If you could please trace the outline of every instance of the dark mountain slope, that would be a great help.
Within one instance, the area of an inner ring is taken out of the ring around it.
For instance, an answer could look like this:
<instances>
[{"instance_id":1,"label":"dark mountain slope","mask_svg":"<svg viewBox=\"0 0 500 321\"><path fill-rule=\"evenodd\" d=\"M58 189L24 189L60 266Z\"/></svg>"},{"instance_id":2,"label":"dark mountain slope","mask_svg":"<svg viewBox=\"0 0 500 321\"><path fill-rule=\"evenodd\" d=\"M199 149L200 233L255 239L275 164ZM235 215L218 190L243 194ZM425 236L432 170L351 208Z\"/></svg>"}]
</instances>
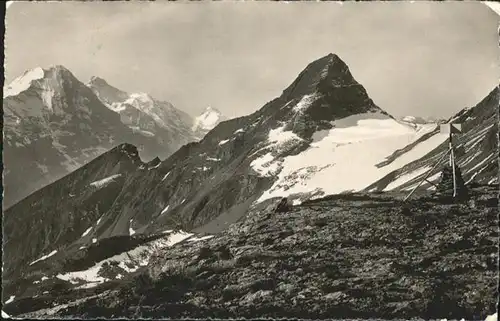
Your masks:
<instances>
[{"instance_id":1,"label":"dark mountain slope","mask_svg":"<svg viewBox=\"0 0 500 321\"><path fill-rule=\"evenodd\" d=\"M93 238L101 238L99 231L107 229L110 224L119 224L120 221L106 215L123 186L128 176L140 166L144 166L139 157L136 147L128 144L123 144L118 146L76 171L60 179L47 187L32 194L21 202L16 204L6 211L3 217L3 278L8 279L12 276L18 275L34 260L48 253L66 246L77 240L83 244L91 244ZM84 233L89 227L93 227L92 232L82 237Z\"/></svg>"},{"instance_id":2,"label":"dark mountain slope","mask_svg":"<svg viewBox=\"0 0 500 321\"><path fill-rule=\"evenodd\" d=\"M449 122L462 124L463 133L454 137L454 144L457 150L456 160L467 183L476 183L489 184L498 183L498 160L499 152L496 137L498 130L498 111L500 107L500 92L497 86L480 102L472 108L466 108L450 118ZM408 190L416 186L425 174L424 169L430 169L448 149L448 141L444 140L439 146L424 156L392 172L372 185L368 186L366 190L385 190L389 184L393 183L392 188ZM447 162L448 157L430 173L429 180L435 183L440 177L440 173ZM439 133L439 128L424 138L429 140L438 135L447 136ZM385 166L399 156L396 152L389 161L384 162L381 166ZM425 189L431 189L434 187L426 181L421 187ZM399 184L393 184L399 177L403 178Z\"/></svg>"}]
</instances>

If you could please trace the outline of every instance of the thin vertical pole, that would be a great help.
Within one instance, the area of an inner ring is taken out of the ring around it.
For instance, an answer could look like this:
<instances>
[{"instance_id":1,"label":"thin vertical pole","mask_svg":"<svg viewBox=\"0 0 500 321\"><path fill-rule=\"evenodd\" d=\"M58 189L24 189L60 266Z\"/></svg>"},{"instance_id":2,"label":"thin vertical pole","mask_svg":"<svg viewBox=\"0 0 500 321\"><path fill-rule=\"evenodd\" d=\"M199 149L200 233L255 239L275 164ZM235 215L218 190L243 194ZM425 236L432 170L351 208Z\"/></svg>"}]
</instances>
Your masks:
<instances>
[{"instance_id":1,"label":"thin vertical pole","mask_svg":"<svg viewBox=\"0 0 500 321\"><path fill-rule=\"evenodd\" d=\"M451 150L447 150L441 157L427 173L417 186L409 193L403 201L406 201L416 190L428 177L430 174L438 165L445 157L450 151Z\"/></svg>"},{"instance_id":2,"label":"thin vertical pole","mask_svg":"<svg viewBox=\"0 0 500 321\"><path fill-rule=\"evenodd\" d=\"M453 197L456 197L457 193L456 174L455 165L455 161L453 145L452 132L453 128L454 127L450 126L449 142L450 152L451 150L450 157L450 166L452 167L453 183Z\"/></svg>"},{"instance_id":3,"label":"thin vertical pole","mask_svg":"<svg viewBox=\"0 0 500 321\"><path fill-rule=\"evenodd\" d=\"M453 148L452 143L452 138L451 127L450 125L449 141L449 148L452 152ZM449 165L452 166L453 166L453 153L450 153Z\"/></svg>"},{"instance_id":4,"label":"thin vertical pole","mask_svg":"<svg viewBox=\"0 0 500 321\"><path fill-rule=\"evenodd\" d=\"M453 176L453 182L454 190L453 197L456 197L457 195L457 186L456 177L455 162L455 158L453 148L451 151L452 160Z\"/></svg>"}]
</instances>

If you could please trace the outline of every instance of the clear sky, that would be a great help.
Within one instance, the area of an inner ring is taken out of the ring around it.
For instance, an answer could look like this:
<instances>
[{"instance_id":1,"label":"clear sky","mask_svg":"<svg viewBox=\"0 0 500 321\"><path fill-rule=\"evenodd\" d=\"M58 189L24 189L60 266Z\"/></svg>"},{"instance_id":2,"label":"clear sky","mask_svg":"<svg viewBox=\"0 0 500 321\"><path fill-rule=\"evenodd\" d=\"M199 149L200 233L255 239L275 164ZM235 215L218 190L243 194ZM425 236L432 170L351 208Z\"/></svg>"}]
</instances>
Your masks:
<instances>
[{"instance_id":1,"label":"clear sky","mask_svg":"<svg viewBox=\"0 0 500 321\"><path fill-rule=\"evenodd\" d=\"M16 2L8 8L6 20L6 80L7 84L26 69L61 64L71 70L81 81L86 82L95 74L122 90L148 92L154 97L172 102L178 108L195 115L209 105L219 109L229 117L249 114L280 94L308 63L329 53L336 53L348 64L354 77L364 86L375 103L396 117L407 115L430 117L447 117L465 107L474 105L498 84L500 55L498 32L499 16L483 4L474 2L418 2L334 3L218 2L202 3L62 1L49 3L35 2Z\"/></svg>"}]
</instances>

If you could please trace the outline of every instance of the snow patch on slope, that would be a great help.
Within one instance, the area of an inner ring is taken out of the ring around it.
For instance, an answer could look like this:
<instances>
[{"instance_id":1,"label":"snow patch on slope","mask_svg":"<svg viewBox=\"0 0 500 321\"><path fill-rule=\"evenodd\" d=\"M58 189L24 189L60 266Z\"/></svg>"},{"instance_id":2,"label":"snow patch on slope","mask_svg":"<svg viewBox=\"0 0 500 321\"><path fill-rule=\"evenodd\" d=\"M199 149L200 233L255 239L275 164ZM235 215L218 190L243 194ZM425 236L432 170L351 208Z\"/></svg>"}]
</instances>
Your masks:
<instances>
[{"instance_id":1,"label":"snow patch on slope","mask_svg":"<svg viewBox=\"0 0 500 321\"><path fill-rule=\"evenodd\" d=\"M129 235L131 236L135 234L137 232L132 228L132 224L133 220L132 218L129 222Z\"/></svg>"},{"instance_id":2,"label":"snow patch on slope","mask_svg":"<svg viewBox=\"0 0 500 321\"><path fill-rule=\"evenodd\" d=\"M252 161L250 165L252 168L254 170L262 176L268 176L277 174L279 167L277 162L273 162L275 159L270 152Z\"/></svg>"},{"instance_id":3,"label":"snow patch on slope","mask_svg":"<svg viewBox=\"0 0 500 321\"><path fill-rule=\"evenodd\" d=\"M137 247L131 250L114 256L99 262L88 269L80 271L70 272L63 274L58 274L56 278L75 284L85 283L78 288L91 288L110 280L100 275L104 264L114 262L118 262L118 266L127 273L132 273L136 271L141 267L146 266L154 253L159 250L172 246L185 240L191 237L194 234L181 231L177 233L173 233L167 236Z\"/></svg>"},{"instance_id":4,"label":"snow patch on slope","mask_svg":"<svg viewBox=\"0 0 500 321\"><path fill-rule=\"evenodd\" d=\"M116 174L100 180L90 183L90 186L93 186L98 188L102 188L108 185L113 182L116 178L120 177L123 174Z\"/></svg>"},{"instance_id":5,"label":"snow patch on slope","mask_svg":"<svg viewBox=\"0 0 500 321\"><path fill-rule=\"evenodd\" d=\"M293 110L296 112L302 112L308 108L318 97L318 94L314 93L312 94L303 96L301 100L293 107Z\"/></svg>"},{"instance_id":6,"label":"snow patch on slope","mask_svg":"<svg viewBox=\"0 0 500 321\"><path fill-rule=\"evenodd\" d=\"M215 236L213 235L206 235L208 236L198 237L193 237L188 239L188 242L197 242L213 238Z\"/></svg>"},{"instance_id":7,"label":"snow patch on slope","mask_svg":"<svg viewBox=\"0 0 500 321\"><path fill-rule=\"evenodd\" d=\"M57 252L57 250L55 250L49 253L50 254L45 255L38 259L34 261L29 264L30 266L40 261L42 261L56 254Z\"/></svg>"},{"instance_id":8,"label":"snow patch on slope","mask_svg":"<svg viewBox=\"0 0 500 321\"><path fill-rule=\"evenodd\" d=\"M92 229L92 226L88 228L81 236L82 237L84 237L89 234L89 233Z\"/></svg>"},{"instance_id":9,"label":"snow patch on slope","mask_svg":"<svg viewBox=\"0 0 500 321\"><path fill-rule=\"evenodd\" d=\"M163 214L167 212L169 208L169 205L168 205L162 210L161 214Z\"/></svg>"},{"instance_id":10,"label":"snow patch on slope","mask_svg":"<svg viewBox=\"0 0 500 321\"><path fill-rule=\"evenodd\" d=\"M4 98L17 95L26 90L30 87L33 81L41 79L44 77L44 70L39 67L35 68L27 71L22 75L11 82L4 90Z\"/></svg>"}]
</instances>

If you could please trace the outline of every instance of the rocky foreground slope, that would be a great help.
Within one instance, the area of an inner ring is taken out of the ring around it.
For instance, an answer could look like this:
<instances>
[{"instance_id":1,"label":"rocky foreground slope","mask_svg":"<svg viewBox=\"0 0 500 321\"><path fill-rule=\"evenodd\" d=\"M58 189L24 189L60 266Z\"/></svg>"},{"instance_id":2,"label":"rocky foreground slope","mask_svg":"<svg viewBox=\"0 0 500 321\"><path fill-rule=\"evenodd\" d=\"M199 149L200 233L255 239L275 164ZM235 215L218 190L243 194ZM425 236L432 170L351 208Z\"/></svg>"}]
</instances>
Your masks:
<instances>
[{"instance_id":1,"label":"rocky foreground slope","mask_svg":"<svg viewBox=\"0 0 500 321\"><path fill-rule=\"evenodd\" d=\"M8 314L24 317L71 317L75 318L114 317L232 318L236 317L339 318L367 318L482 319L493 312L497 301L498 245L498 185L472 188L473 204L448 204L423 192L407 204L401 203L402 194L393 193L338 195L307 202L286 213L274 213L275 202L267 201L252 209L247 217L213 238L197 242L183 242L156 252L148 265L125 277L90 289L76 289L69 286L43 290L29 297L18 298L3 308Z\"/></svg>"}]
</instances>

